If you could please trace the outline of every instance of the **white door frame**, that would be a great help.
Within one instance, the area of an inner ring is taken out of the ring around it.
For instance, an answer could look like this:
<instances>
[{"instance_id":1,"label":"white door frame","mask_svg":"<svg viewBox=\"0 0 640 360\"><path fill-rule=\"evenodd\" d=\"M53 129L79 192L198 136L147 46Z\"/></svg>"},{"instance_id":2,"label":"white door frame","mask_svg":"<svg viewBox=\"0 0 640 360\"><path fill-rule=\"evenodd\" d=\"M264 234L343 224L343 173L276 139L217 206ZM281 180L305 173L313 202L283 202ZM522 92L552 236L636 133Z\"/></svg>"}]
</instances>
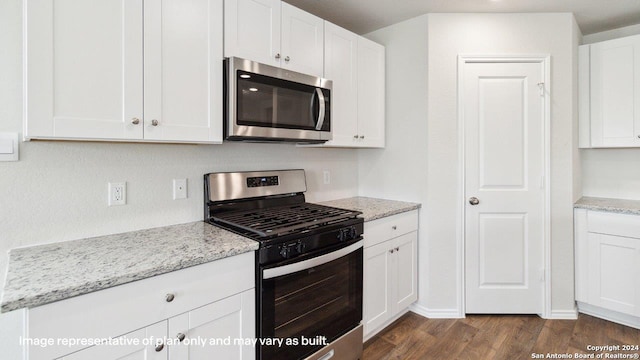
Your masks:
<instances>
[{"instance_id":1,"label":"white door frame","mask_svg":"<svg viewBox=\"0 0 640 360\"><path fill-rule=\"evenodd\" d=\"M544 114L544 216L544 248L543 257L544 267L543 304L542 313L537 315L543 318L551 318L551 281L550 266L551 262L550 213L550 113L550 55L545 55L458 55L458 87L457 91L458 113L458 161L459 175L458 179L457 230L456 242L457 264L457 308L459 317L464 319L466 306L465 301L465 180L465 132L464 107L461 101L462 97L465 64L472 63L541 63L544 67L544 85L543 83L545 105Z\"/></svg>"}]
</instances>

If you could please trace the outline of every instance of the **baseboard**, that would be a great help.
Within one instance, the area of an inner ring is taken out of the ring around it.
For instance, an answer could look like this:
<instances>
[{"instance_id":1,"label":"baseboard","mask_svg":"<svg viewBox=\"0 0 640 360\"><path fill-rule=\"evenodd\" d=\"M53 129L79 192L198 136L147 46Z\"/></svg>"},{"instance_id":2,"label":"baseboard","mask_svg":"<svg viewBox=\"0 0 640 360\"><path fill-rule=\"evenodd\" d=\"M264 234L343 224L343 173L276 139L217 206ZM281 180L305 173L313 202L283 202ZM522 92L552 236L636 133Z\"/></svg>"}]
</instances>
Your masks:
<instances>
[{"instance_id":1,"label":"baseboard","mask_svg":"<svg viewBox=\"0 0 640 360\"><path fill-rule=\"evenodd\" d=\"M633 316L602 308L584 303L578 302L578 308L579 312L592 316L638 329L640 329L640 317Z\"/></svg>"},{"instance_id":2,"label":"baseboard","mask_svg":"<svg viewBox=\"0 0 640 360\"><path fill-rule=\"evenodd\" d=\"M560 320L577 320L578 316L578 312L577 308L575 308L571 310L552 310L549 319Z\"/></svg>"},{"instance_id":3,"label":"baseboard","mask_svg":"<svg viewBox=\"0 0 640 360\"><path fill-rule=\"evenodd\" d=\"M417 314L427 318L447 318L451 319L460 318L464 318L457 309L430 309L415 303L410 306L409 310Z\"/></svg>"}]
</instances>

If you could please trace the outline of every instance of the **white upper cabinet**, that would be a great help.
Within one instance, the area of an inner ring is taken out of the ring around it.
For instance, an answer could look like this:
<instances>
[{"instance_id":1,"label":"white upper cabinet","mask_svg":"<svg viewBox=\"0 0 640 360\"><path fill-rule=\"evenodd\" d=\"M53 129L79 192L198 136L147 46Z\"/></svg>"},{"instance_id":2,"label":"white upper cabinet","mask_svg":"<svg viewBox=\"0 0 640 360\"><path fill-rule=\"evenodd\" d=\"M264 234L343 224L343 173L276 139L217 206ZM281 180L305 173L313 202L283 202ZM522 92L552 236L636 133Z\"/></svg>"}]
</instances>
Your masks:
<instances>
[{"instance_id":1,"label":"white upper cabinet","mask_svg":"<svg viewBox=\"0 0 640 360\"><path fill-rule=\"evenodd\" d=\"M48 139L117 140L184 142L222 142L222 70L222 3L215 0L172 1L160 0L149 1L135 0L120 2L105 0L88 1L78 0L28 0L25 9L25 138Z\"/></svg>"},{"instance_id":2,"label":"white upper cabinet","mask_svg":"<svg viewBox=\"0 0 640 360\"><path fill-rule=\"evenodd\" d=\"M325 22L325 77L333 81L332 98L332 140L322 145L328 147L360 147L383 148L385 144L385 48L381 45L328 22Z\"/></svg>"},{"instance_id":3,"label":"white upper cabinet","mask_svg":"<svg viewBox=\"0 0 640 360\"><path fill-rule=\"evenodd\" d=\"M324 21L320 18L278 0L225 0L225 30L224 57L230 57L234 56L311 75L323 77L324 30Z\"/></svg>"},{"instance_id":4,"label":"white upper cabinet","mask_svg":"<svg viewBox=\"0 0 640 360\"><path fill-rule=\"evenodd\" d=\"M280 66L281 28L281 0L224 0L224 57L230 57L234 56L274 66Z\"/></svg>"},{"instance_id":5,"label":"white upper cabinet","mask_svg":"<svg viewBox=\"0 0 640 360\"><path fill-rule=\"evenodd\" d=\"M358 93L357 62L358 40L359 36L347 30L326 21L325 26L325 77L333 81L331 104L332 117L331 122L333 139L327 142L326 146L351 146L355 144L357 139L355 139L358 129L358 123L357 119L358 113Z\"/></svg>"},{"instance_id":6,"label":"white upper cabinet","mask_svg":"<svg viewBox=\"0 0 640 360\"><path fill-rule=\"evenodd\" d=\"M580 47L580 147L640 147L640 36L631 36Z\"/></svg>"},{"instance_id":7,"label":"white upper cabinet","mask_svg":"<svg viewBox=\"0 0 640 360\"><path fill-rule=\"evenodd\" d=\"M381 45L361 37L358 40L358 136L362 147L385 147L385 48Z\"/></svg>"}]
</instances>

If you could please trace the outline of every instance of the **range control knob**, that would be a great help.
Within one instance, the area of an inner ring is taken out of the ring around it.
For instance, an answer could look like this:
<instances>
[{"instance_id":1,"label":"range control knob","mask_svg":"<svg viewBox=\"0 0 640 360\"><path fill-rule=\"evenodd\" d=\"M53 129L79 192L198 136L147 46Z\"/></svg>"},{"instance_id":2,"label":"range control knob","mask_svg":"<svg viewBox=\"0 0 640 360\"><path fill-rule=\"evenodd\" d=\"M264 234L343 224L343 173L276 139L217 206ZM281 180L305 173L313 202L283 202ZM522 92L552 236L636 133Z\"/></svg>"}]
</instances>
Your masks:
<instances>
[{"instance_id":1,"label":"range control knob","mask_svg":"<svg viewBox=\"0 0 640 360\"><path fill-rule=\"evenodd\" d=\"M288 259L291 255L291 248L285 245L283 245L280 251L280 254L283 258Z\"/></svg>"},{"instance_id":2,"label":"range control knob","mask_svg":"<svg viewBox=\"0 0 640 360\"><path fill-rule=\"evenodd\" d=\"M298 254L302 254L306 249L306 244L304 242L300 241L299 241L296 247Z\"/></svg>"},{"instance_id":3,"label":"range control knob","mask_svg":"<svg viewBox=\"0 0 640 360\"><path fill-rule=\"evenodd\" d=\"M355 226L351 226L349 229L349 238L352 239L356 239L357 237L357 231Z\"/></svg>"},{"instance_id":4,"label":"range control knob","mask_svg":"<svg viewBox=\"0 0 640 360\"><path fill-rule=\"evenodd\" d=\"M345 241L346 239L347 234L345 233L344 229L340 229L337 235L337 239L341 242Z\"/></svg>"}]
</instances>

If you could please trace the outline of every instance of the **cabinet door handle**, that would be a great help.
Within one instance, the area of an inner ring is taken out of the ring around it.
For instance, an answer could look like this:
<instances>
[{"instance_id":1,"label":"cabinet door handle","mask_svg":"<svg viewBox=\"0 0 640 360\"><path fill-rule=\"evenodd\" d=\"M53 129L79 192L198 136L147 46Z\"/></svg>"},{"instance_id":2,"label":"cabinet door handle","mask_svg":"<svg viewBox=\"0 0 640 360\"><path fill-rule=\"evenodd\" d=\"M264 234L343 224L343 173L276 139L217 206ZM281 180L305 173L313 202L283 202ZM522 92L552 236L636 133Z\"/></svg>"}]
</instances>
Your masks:
<instances>
[{"instance_id":1,"label":"cabinet door handle","mask_svg":"<svg viewBox=\"0 0 640 360\"><path fill-rule=\"evenodd\" d=\"M390 250L388 251L393 254L394 253L394 249L392 249Z\"/></svg>"},{"instance_id":2,"label":"cabinet door handle","mask_svg":"<svg viewBox=\"0 0 640 360\"><path fill-rule=\"evenodd\" d=\"M183 333L178 333L177 336L178 341L181 342L186 338L186 335Z\"/></svg>"},{"instance_id":3,"label":"cabinet door handle","mask_svg":"<svg viewBox=\"0 0 640 360\"><path fill-rule=\"evenodd\" d=\"M278 59L278 61L281 57L280 53L278 53L275 55L275 59Z\"/></svg>"},{"instance_id":4,"label":"cabinet door handle","mask_svg":"<svg viewBox=\"0 0 640 360\"><path fill-rule=\"evenodd\" d=\"M397 252L399 252L399 247L396 247L395 250Z\"/></svg>"},{"instance_id":5,"label":"cabinet door handle","mask_svg":"<svg viewBox=\"0 0 640 360\"><path fill-rule=\"evenodd\" d=\"M284 60L286 61L284 62L289 62L290 61L290 57L288 56L286 56Z\"/></svg>"},{"instance_id":6,"label":"cabinet door handle","mask_svg":"<svg viewBox=\"0 0 640 360\"><path fill-rule=\"evenodd\" d=\"M154 119L151 121L151 125L154 126L158 126L159 122L158 120Z\"/></svg>"},{"instance_id":7,"label":"cabinet door handle","mask_svg":"<svg viewBox=\"0 0 640 360\"><path fill-rule=\"evenodd\" d=\"M640 135L636 136L639 138L640 138Z\"/></svg>"},{"instance_id":8,"label":"cabinet door handle","mask_svg":"<svg viewBox=\"0 0 640 360\"><path fill-rule=\"evenodd\" d=\"M354 139L358 139L359 136L356 134L355 136L354 134Z\"/></svg>"},{"instance_id":9,"label":"cabinet door handle","mask_svg":"<svg viewBox=\"0 0 640 360\"><path fill-rule=\"evenodd\" d=\"M158 352L162 351L164 347L164 345L165 344L161 343L159 344L155 347L155 351Z\"/></svg>"},{"instance_id":10,"label":"cabinet door handle","mask_svg":"<svg viewBox=\"0 0 640 360\"><path fill-rule=\"evenodd\" d=\"M366 137L364 135L360 135L359 137L360 139L364 139Z\"/></svg>"},{"instance_id":11,"label":"cabinet door handle","mask_svg":"<svg viewBox=\"0 0 640 360\"><path fill-rule=\"evenodd\" d=\"M397 230L397 226L395 224L393 227L392 225L392 230Z\"/></svg>"},{"instance_id":12,"label":"cabinet door handle","mask_svg":"<svg viewBox=\"0 0 640 360\"><path fill-rule=\"evenodd\" d=\"M168 302L172 302L175 298L175 295L171 293L170 293L168 294L167 294L165 299L167 303Z\"/></svg>"},{"instance_id":13,"label":"cabinet door handle","mask_svg":"<svg viewBox=\"0 0 640 360\"><path fill-rule=\"evenodd\" d=\"M131 123L134 125L138 125L140 123L140 119L136 117L135 117L131 119Z\"/></svg>"}]
</instances>

